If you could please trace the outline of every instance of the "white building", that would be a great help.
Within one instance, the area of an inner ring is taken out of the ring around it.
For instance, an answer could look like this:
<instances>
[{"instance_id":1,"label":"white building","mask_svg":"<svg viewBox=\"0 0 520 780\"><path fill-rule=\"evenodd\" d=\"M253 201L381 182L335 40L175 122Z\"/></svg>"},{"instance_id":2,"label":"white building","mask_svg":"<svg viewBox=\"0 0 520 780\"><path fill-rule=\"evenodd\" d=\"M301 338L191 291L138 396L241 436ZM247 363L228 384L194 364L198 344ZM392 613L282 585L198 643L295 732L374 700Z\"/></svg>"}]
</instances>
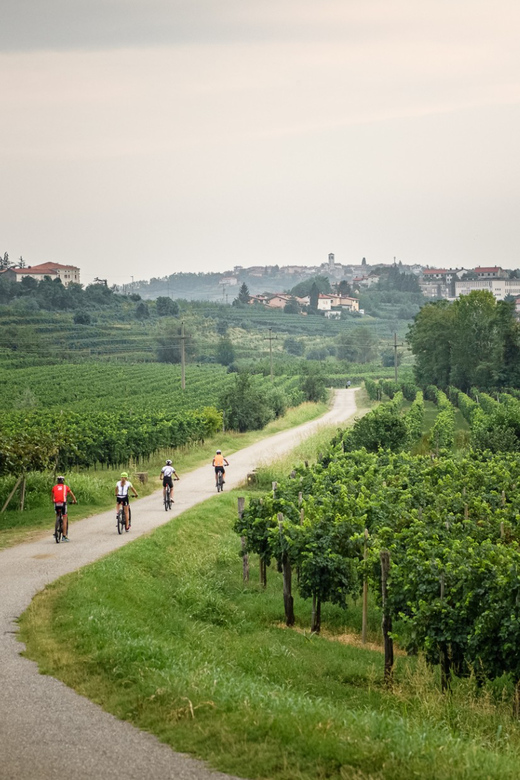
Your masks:
<instances>
[{"instance_id":1,"label":"white building","mask_svg":"<svg viewBox=\"0 0 520 780\"><path fill-rule=\"evenodd\" d=\"M485 279L458 281L455 282L455 294L457 298L462 295L466 295L475 290L488 290L493 294L496 300L504 300L507 296L520 297L520 279L503 279L489 278Z\"/></svg>"},{"instance_id":2,"label":"white building","mask_svg":"<svg viewBox=\"0 0 520 780\"><path fill-rule=\"evenodd\" d=\"M65 265L49 262L34 266L29 266L25 268L13 268L12 270L15 272L17 281L21 281L24 277L29 277L33 278L37 281L43 280L46 276L54 279L59 278L65 287L72 283L80 283L80 268L70 265Z\"/></svg>"}]
</instances>

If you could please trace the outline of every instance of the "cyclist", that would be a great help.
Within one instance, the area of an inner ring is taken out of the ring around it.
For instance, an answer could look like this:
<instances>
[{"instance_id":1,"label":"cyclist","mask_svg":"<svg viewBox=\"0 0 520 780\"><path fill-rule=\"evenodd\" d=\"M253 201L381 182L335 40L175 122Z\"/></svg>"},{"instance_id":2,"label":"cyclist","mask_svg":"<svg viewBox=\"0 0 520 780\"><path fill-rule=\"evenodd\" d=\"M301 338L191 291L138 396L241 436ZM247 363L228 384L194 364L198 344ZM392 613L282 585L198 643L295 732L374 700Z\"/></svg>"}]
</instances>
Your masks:
<instances>
[{"instance_id":1,"label":"cyclist","mask_svg":"<svg viewBox=\"0 0 520 780\"><path fill-rule=\"evenodd\" d=\"M116 518L121 504L124 508L125 524L125 528L127 532L129 529L129 516L128 511L129 501L128 492L131 488L135 497L139 497L131 482L128 479L128 472L122 472L120 481L117 482L115 491L116 501Z\"/></svg>"},{"instance_id":2,"label":"cyclist","mask_svg":"<svg viewBox=\"0 0 520 780\"><path fill-rule=\"evenodd\" d=\"M222 474L222 481L224 485L225 483L224 479L225 475L225 470L224 466L229 466L227 459L223 456L221 450L217 448L216 454L213 459L212 464L215 470L215 474L216 486L218 485L218 475L220 471Z\"/></svg>"},{"instance_id":3,"label":"cyclist","mask_svg":"<svg viewBox=\"0 0 520 780\"><path fill-rule=\"evenodd\" d=\"M65 484L65 478L62 476L57 476L57 485L54 485L51 492L54 504L56 515L61 508L62 513L62 525L63 531L62 540L68 543L68 526L67 503L67 498L70 494L74 503L77 503L76 497L69 486Z\"/></svg>"},{"instance_id":4,"label":"cyclist","mask_svg":"<svg viewBox=\"0 0 520 780\"><path fill-rule=\"evenodd\" d=\"M163 501L166 496L166 486L169 485L171 493L170 493L172 502L173 504L173 479L178 481L179 477L175 469L172 465L172 461L170 459L166 460L166 465L162 469L159 478L162 479L163 489Z\"/></svg>"}]
</instances>

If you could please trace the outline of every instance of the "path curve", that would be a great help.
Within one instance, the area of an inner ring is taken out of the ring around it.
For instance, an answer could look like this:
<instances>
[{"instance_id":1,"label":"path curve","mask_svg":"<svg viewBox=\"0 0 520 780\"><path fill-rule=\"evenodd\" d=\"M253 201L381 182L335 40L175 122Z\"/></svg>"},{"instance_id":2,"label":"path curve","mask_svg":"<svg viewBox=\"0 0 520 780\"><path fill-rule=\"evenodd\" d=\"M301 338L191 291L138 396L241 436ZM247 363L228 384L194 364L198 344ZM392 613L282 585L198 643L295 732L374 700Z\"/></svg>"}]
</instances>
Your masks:
<instances>
[{"instance_id":1,"label":"path curve","mask_svg":"<svg viewBox=\"0 0 520 780\"><path fill-rule=\"evenodd\" d=\"M143 780L150 777L154 780L216 780L231 777L211 770L202 762L175 752L152 736L114 717L52 677L40 675L35 663L19 655L23 646L16 639L16 619L29 605L35 594L57 578L92 562L162 524L215 494L210 467L204 466L184 475L175 490L175 503L171 513L165 513L158 493L133 501L135 521L130 534L117 536L113 510L74 523L71 527L71 543L56 545L50 533L44 537L0 552L0 780ZM322 426L343 423L356 413L355 388L336 391L332 409L319 419L270 437L268 447L270 460L289 451ZM230 455L230 467L227 472L226 488L238 487L252 470L265 460L266 439Z\"/></svg>"}]
</instances>

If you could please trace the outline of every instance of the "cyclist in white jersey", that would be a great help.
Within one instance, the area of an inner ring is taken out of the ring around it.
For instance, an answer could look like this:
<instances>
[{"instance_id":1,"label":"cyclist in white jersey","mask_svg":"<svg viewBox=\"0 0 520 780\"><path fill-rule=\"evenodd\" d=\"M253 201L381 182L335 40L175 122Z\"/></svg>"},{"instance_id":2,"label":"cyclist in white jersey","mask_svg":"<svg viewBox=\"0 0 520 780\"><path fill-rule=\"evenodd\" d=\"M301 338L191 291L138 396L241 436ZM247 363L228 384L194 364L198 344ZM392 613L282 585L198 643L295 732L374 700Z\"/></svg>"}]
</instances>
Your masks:
<instances>
[{"instance_id":1,"label":"cyclist in white jersey","mask_svg":"<svg viewBox=\"0 0 520 780\"><path fill-rule=\"evenodd\" d=\"M171 493L172 501L173 504L173 479L178 481L179 477L175 469L172 465L172 460L166 460L166 465L162 469L159 478L162 479L163 487L163 501L166 495L166 485L169 485Z\"/></svg>"},{"instance_id":2,"label":"cyclist in white jersey","mask_svg":"<svg viewBox=\"0 0 520 780\"><path fill-rule=\"evenodd\" d=\"M120 481L117 482L115 491L116 501L116 517L121 503L123 506L125 517L125 527L128 532L129 526L129 517L128 510L129 502L128 491L131 489L135 497L139 497L131 482L129 481L127 472L122 472Z\"/></svg>"}]
</instances>

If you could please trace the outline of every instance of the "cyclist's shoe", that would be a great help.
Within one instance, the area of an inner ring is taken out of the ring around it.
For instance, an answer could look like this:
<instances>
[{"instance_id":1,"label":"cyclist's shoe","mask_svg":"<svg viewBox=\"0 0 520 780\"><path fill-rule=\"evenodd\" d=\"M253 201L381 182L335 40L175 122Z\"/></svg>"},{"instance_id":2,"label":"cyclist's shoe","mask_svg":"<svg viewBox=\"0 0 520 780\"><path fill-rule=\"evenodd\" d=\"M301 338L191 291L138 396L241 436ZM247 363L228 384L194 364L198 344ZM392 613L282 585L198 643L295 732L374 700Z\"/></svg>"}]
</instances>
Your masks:
<instances>
[{"instance_id":1,"label":"cyclist's shoe","mask_svg":"<svg viewBox=\"0 0 520 780\"><path fill-rule=\"evenodd\" d=\"M67 542L69 542L70 541L68 537L64 535L62 537L62 541Z\"/></svg>"}]
</instances>

